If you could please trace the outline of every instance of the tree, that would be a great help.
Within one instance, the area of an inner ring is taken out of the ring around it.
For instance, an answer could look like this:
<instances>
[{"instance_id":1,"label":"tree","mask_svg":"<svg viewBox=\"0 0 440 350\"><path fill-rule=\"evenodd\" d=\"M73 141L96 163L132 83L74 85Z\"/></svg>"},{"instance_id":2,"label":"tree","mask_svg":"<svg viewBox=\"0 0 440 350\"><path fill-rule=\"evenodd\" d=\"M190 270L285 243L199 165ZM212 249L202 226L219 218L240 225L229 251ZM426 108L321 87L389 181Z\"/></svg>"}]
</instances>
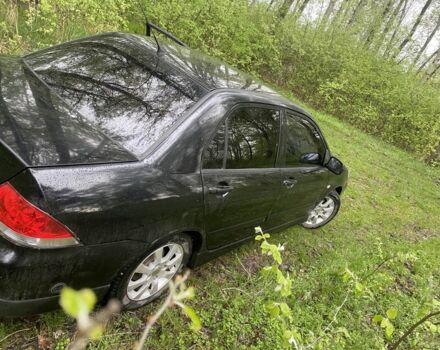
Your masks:
<instances>
[{"instance_id":1,"label":"tree","mask_svg":"<svg viewBox=\"0 0 440 350\"><path fill-rule=\"evenodd\" d=\"M410 40L411 40L419 25L424 15L430 6L432 2L432 0L427 0L421 11L417 17L409 33L408 34L399 46L398 50L394 53L393 58L397 57L402 51L406 46Z\"/></svg>"},{"instance_id":2,"label":"tree","mask_svg":"<svg viewBox=\"0 0 440 350\"><path fill-rule=\"evenodd\" d=\"M440 48L437 49L437 50L430 55L418 69L417 71L420 72L433 58L440 55Z\"/></svg>"},{"instance_id":3,"label":"tree","mask_svg":"<svg viewBox=\"0 0 440 350\"><path fill-rule=\"evenodd\" d=\"M347 24L347 26L352 26L358 18L359 14L364 6L365 5L365 1L363 0L359 0L353 11L351 16Z\"/></svg>"},{"instance_id":4,"label":"tree","mask_svg":"<svg viewBox=\"0 0 440 350\"><path fill-rule=\"evenodd\" d=\"M299 18L302 14L310 1L311 0L297 0L297 1L292 12L294 13L296 18Z\"/></svg>"},{"instance_id":5,"label":"tree","mask_svg":"<svg viewBox=\"0 0 440 350\"><path fill-rule=\"evenodd\" d=\"M437 23L436 24L434 28L430 33L426 39L423 45L419 51L418 51L416 56L414 59L411 67L414 67L417 63L421 56L425 51L427 47L439 29L440 27L440 15L438 15Z\"/></svg>"},{"instance_id":6,"label":"tree","mask_svg":"<svg viewBox=\"0 0 440 350\"><path fill-rule=\"evenodd\" d=\"M294 1L295 0L284 0L282 4L279 9L278 13L278 17L281 19L284 19L288 13Z\"/></svg>"},{"instance_id":7,"label":"tree","mask_svg":"<svg viewBox=\"0 0 440 350\"><path fill-rule=\"evenodd\" d=\"M383 22L384 22L392 8L393 0L390 0L386 1L382 11L381 11L380 15L376 17L373 21L373 23L370 30L365 42L366 45L369 46L373 40L375 36L377 31L381 26Z\"/></svg>"},{"instance_id":8,"label":"tree","mask_svg":"<svg viewBox=\"0 0 440 350\"><path fill-rule=\"evenodd\" d=\"M398 17L399 13L401 13L402 7L406 2L407 4L407 0L400 0L389 17L381 34L380 38L376 47L377 51L379 51L381 47L384 43L391 29L395 22ZM400 27L400 23L399 21L399 25Z\"/></svg>"},{"instance_id":9,"label":"tree","mask_svg":"<svg viewBox=\"0 0 440 350\"><path fill-rule=\"evenodd\" d=\"M402 9L398 11L396 15L399 15L399 17L397 22L394 26L394 29L390 39L384 51L383 56L387 58L390 54L392 50L393 45L398 32L405 17L408 9L408 0L404 0L403 6ZM400 11L400 15L399 14L399 11Z\"/></svg>"},{"instance_id":10,"label":"tree","mask_svg":"<svg viewBox=\"0 0 440 350\"><path fill-rule=\"evenodd\" d=\"M428 80L433 78L439 70L440 68L440 59L436 64L434 68L431 72L431 73L428 74L427 79Z\"/></svg>"},{"instance_id":11,"label":"tree","mask_svg":"<svg viewBox=\"0 0 440 350\"><path fill-rule=\"evenodd\" d=\"M324 14L322 18L320 26L321 25L323 29L324 31L325 29L327 24L334 10L335 4L336 4L336 0L329 0L329 2L327 6Z\"/></svg>"}]
</instances>

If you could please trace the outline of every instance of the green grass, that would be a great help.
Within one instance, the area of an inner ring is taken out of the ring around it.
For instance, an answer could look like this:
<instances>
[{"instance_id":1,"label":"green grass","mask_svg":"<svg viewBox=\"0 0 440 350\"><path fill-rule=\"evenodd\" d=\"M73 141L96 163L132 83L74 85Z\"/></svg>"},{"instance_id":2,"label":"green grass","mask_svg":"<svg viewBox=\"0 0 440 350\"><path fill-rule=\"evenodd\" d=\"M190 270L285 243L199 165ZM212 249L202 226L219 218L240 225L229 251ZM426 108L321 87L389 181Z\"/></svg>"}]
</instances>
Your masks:
<instances>
[{"instance_id":1,"label":"green grass","mask_svg":"<svg viewBox=\"0 0 440 350\"><path fill-rule=\"evenodd\" d=\"M295 325L307 340L317 337L333 317L337 307L349 291L348 301L340 311L334 324L332 336L322 338L326 341L319 346L324 349L380 349L386 345L382 330L371 322L371 317L378 313L384 314L390 306L398 310L394 339L417 320L417 312L424 300L440 297L440 170L429 167L402 151L363 133L331 116L314 113L334 153L344 160L350 171L349 185L342 197L342 208L337 218L325 228L310 231L297 226L271 236L272 243L285 243L284 263L294 280L293 294L287 300L293 311ZM187 320L175 309L168 311L155 327L148 342L149 349L277 349L281 347L280 326L276 321L269 319L264 309L265 302L274 296L272 283L261 276L260 270L268 260L260 255L258 243L252 242L193 271L190 282L197 289L197 298L191 303L202 319L203 327L199 334L189 330ZM58 311L30 319L0 323L0 348L36 347L39 337L54 346L72 335L73 323ZM135 312L126 312L114 319L101 340L92 343L90 349L113 349L130 348L139 335L146 319L159 305L160 301ZM341 279L341 273L347 267L360 277L375 271L365 283L370 292L357 297ZM440 342L440 334L434 335L422 327L410 338L410 342L419 341L417 345L406 342L400 348L437 349ZM396 255L401 258L380 264L389 257ZM22 330L3 341L11 333Z\"/></svg>"}]
</instances>

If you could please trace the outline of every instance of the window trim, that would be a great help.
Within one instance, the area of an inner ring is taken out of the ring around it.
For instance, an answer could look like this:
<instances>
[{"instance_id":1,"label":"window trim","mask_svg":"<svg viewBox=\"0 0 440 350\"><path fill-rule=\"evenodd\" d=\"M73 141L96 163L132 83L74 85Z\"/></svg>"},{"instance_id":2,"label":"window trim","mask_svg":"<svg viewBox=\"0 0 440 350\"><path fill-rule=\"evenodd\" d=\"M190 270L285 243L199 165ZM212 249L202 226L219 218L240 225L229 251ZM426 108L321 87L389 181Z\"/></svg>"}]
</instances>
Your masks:
<instances>
[{"instance_id":1,"label":"window trim","mask_svg":"<svg viewBox=\"0 0 440 350\"><path fill-rule=\"evenodd\" d=\"M324 151L323 159L320 164L314 164L316 165L308 164L299 164L295 166L286 166L286 147L287 143L286 138L286 133L284 132L280 135L282 144L281 145L281 156L279 162L279 168L291 168L309 166L324 166L327 162L330 156L330 151L327 143L323 134L321 130L317 124L310 116L289 108L282 108L282 126L287 132L287 122L288 114L291 114L301 120L308 122L315 130L319 134Z\"/></svg>"},{"instance_id":2,"label":"window trim","mask_svg":"<svg viewBox=\"0 0 440 350\"><path fill-rule=\"evenodd\" d=\"M245 102L238 102L231 107L220 120L216 126L214 131L206 141L203 146L201 154L200 170L201 172L214 171L237 171L250 170L275 169L279 169L280 153L281 155L280 148L282 140L283 110L282 106L267 104L269 103ZM238 109L243 107L269 109L274 110L279 112L279 120L278 141L276 153L273 167L255 168L232 168L230 169L226 168L227 159L228 135L228 121L230 116ZM224 122L225 124L225 150L222 164L222 168L204 168L203 165L205 156L205 152L217 134L217 132Z\"/></svg>"}]
</instances>

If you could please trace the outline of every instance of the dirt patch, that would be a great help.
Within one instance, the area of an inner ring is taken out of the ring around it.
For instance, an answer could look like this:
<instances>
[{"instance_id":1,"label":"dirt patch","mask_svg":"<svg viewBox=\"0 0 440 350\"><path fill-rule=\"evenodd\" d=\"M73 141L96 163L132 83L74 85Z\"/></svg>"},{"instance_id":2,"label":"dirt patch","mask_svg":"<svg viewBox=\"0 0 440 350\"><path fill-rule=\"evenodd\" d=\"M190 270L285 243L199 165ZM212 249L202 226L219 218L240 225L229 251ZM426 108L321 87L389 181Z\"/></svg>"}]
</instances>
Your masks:
<instances>
[{"instance_id":1,"label":"dirt patch","mask_svg":"<svg viewBox=\"0 0 440 350\"><path fill-rule=\"evenodd\" d=\"M395 282L395 288L401 292L407 295L412 296L414 293L415 284L413 280L411 278L407 277L396 277Z\"/></svg>"}]
</instances>

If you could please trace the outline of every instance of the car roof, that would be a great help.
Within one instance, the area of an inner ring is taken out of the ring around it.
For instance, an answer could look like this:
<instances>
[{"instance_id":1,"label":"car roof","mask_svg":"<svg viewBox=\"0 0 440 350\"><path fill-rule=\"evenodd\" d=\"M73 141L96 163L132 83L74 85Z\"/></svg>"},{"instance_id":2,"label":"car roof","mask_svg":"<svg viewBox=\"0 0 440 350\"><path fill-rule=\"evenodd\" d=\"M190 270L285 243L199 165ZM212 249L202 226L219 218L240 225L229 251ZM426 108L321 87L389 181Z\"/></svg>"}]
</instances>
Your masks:
<instances>
[{"instance_id":1,"label":"car roof","mask_svg":"<svg viewBox=\"0 0 440 350\"><path fill-rule=\"evenodd\" d=\"M159 41L160 49L158 54L156 40L150 37L130 33L110 32L86 37L62 44L56 46L63 46L87 43L105 44L119 50L127 50L129 54L136 55L138 59L144 59L146 64L151 63L153 56L159 57L161 67L168 66L182 83L183 88L194 91L196 101L209 92L217 90L241 92L245 95L258 99L262 103L266 103L283 106L308 114L299 107L257 79L219 60L202 53L197 50L170 43ZM54 48L42 49L40 53ZM152 64L151 69L157 68Z\"/></svg>"}]
</instances>

